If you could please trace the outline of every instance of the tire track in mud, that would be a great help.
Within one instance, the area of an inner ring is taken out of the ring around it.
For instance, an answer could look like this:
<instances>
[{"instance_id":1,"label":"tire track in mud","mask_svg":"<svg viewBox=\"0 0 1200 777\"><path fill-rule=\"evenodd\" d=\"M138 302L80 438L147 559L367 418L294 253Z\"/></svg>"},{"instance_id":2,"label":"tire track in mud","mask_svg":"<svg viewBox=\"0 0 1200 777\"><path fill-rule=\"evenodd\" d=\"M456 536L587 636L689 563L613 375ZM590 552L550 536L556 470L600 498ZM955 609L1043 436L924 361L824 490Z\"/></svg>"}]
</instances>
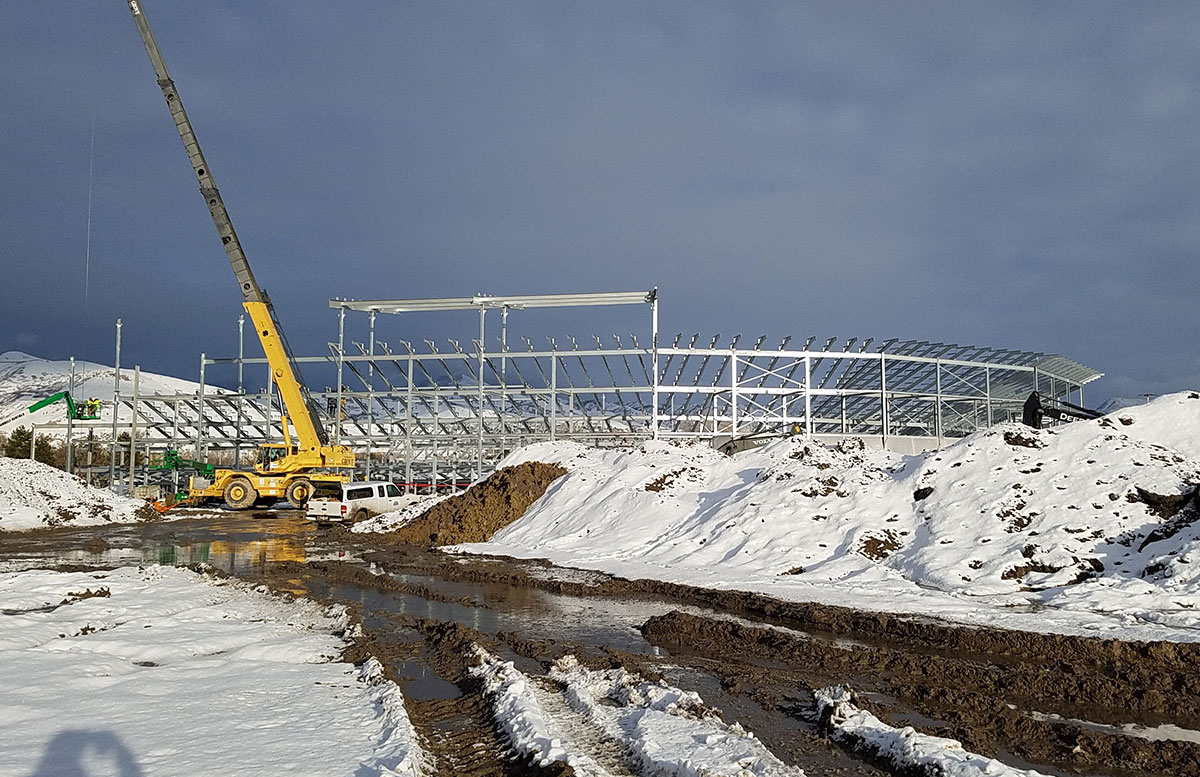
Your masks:
<instances>
[{"instance_id":1,"label":"tire track in mud","mask_svg":"<svg viewBox=\"0 0 1200 777\"><path fill-rule=\"evenodd\" d=\"M1143 670L1122 678L1110 667L1035 661L990 663L974 658L955 658L869 645L832 642L761 626L674 612L647 620L642 632L651 642L676 654L727 659L732 644L744 658L760 663L759 669L746 669L737 662L725 663L725 683L779 688L788 681L811 688L844 683L861 694L863 708L896 725L912 725L925 733L959 740L970 751L1001 758L1007 751L1030 763L1095 774L1154 777L1170 774L1200 774L1200 743L1180 741L1154 741L1075 722L1071 718L1119 727L1138 712L1161 712L1167 687L1185 697L1195 685L1196 675L1170 671L1155 679ZM783 704L767 689L756 694L763 705ZM1195 720L1182 715L1171 718L1175 724L1192 727ZM1059 714L1063 719L1037 719L1034 712ZM1194 698L1179 698L1180 707L1194 706ZM1154 689L1141 684L1153 679Z\"/></svg>"},{"instance_id":2,"label":"tire track in mud","mask_svg":"<svg viewBox=\"0 0 1200 777\"><path fill-rule=\"evenodd\" d=\"M775 607L763 597L727 592L688 591L684 602L721 600L736 614L770 609L774 616L755 624L675 613L648 620L642 633L650 642L671 652L668 662L687 664L716 677L730 694L752 699L759 708L806 722L805 744L825 742L815 755L799 752L741 710L737 718L752 730L763 732L773 751L815 774L836 763L848 773L878 773L858 757L845 758L816 731L810 688L845 683L862 694L864 708L897 725L912 725L925 733L958 739L970 750L1005 760L1008 752L1037 767L1128 777L1200 773L1200 746L1188 742L1147 740L1055 719L1034 719L1032 711L1119 725L1138 715L1148 724L1164 719L1189 728L1198 702L1195 672L1182 671L1180 658L1188 652L1161 645L968 629L921 622L919 631L897 617L833 608L829 613L810 605ZM623 598L645 597L648 589L667 599L655 582L601 579L599 584L546 579L499 559L464 560L423 557L418 564L379 563L380 568L456 581L467 580ZM497 729L486 702L462 675L452 678L439 668L438 673L474 699L456 720L492 730L489 756L460 764L460 769L481 768L474 773L531 773L527 763L512 771L489 771L478 764L517 763ZM424 586L414 586L340 562L320 562L313 567L322 575L403 594L429 595L435 600L468 603ZM413 708L414 719L429 719L428 728L443 738L430 746L438 752L473 752L469 736L446 737L447 704L417 704ZM566 642L547 646L514 633L495 635L515 652L541 663L572 649ZM650 673L663 660L609 651L611 661ZM797 619L825 627L822 637L810 639L767 624L795 627ZM889 646L883 643L893 625L899 632ZM1045 655L1032 649L1052 646Z\"/></svg>"},{"instance_id":3,"label":"tire track in mud","mask_svg":"<svg viewBox=\"0 0 1200 777\"><path fill-rule=\"evenodd\" d=\"M541 677L530 677L530 687L546 715L552 719L572 749L590 758L610 777L637 777L637 773L629 769L626 763L628 755L621 745L607 737L601 730L572 708L563 696L563 689L548 679Z\"/></svg>"},{"instance_id":4,"label":"tire track in mud","mask_svg":"<svg viewBox=\"0 0 1200 777\"><path fill-rule=\"evenodd\" d=\"M410 625L423 637L422 658L440 677L457 688L459 694L452 698L421 699L406 695L406 705L410 718L422 737L424 746L434 759L438 776L482 777L487 774L505 777L566 777L574 772L561 763L544 767L527 762L516 753L500 732L491 703L483 692L482 683L466 671L475 662L467 656L483 636L457 623L415 618ZM391 657L376 656L382 661ZM374 646L379 649L380 643L377 639Z\"/></svg>"},{"instance_id":5,"label":"tire track in mud","mask_svg":"<svg viewBox=\"0 0 1200 777\"><path fill-rule=\"evenodd\" d=\"M1119 640L965 627L919 618L808 603L793 603L735 591L714 591L649 580L624 580L596 574L587 583L553 578L534 563L491 558L474 565L460 558L453 561L469 578L580 596L647 597L707 608L772 626L811 633L800 650L780 630L747 632L722 624L719 639L699 628L683 627L680 635L668 637L669 627L643 634L653 643L676 654L717 657L729 665L723 669L731 686L748 686L755 672L743 662L728 662L730 652L744 652L760 664L802 668L809 688L839 683L884 696L867 705L934 735L956 738L978 753L1013 754L1035 765L1113 775L1200 774L1200 744L1176 739L1150 740L1120 729L1128 723L1151 727L1164 723L1200 731L1200 644ZM853 640L853 649L831 647L840 639ZM752 691L764 703L771 704L761 691Z\"/></svg>"},{"instance_id":6,"label":"tire track in mud","mask_svg":"<svg viewBox=\"0 0 1200 777\"><path fill-rule=\"evenodd\" d=\"M841 777L882 777L893 772L872 765L831 740L819 729L813 696L809 687L788 687L786 679L765 671L754 674L755 668L727 658L717 661L690 655L655 655L629 652L609 647L601 649L568 641L531 639L515 632L499 632L494 636L517 656L544 672L558 659L570 654L591 670L624 668L652 681L664 680L684 690L696 692L719 709L723 719L754 733L770 751L785 762L801 767L809 776L834 775ZM526 672L526 676L553 698L556 693L561 704L568 704L562 696L562 687L544 675ZM613 763L600 757L611 753L605 744L593 758L602 764ZM552 701L544 707L549 712L558 706ZM621 762L628 768L628 753L623 753ZM595 724L584 721L584 731L589 727L595 732Z\"/></svg>"},{"instance_id":7,"label":"tire track in mud","mask_svg":"<svg viewBox=\"0 0 1200 777\"><path fill-rule=\"evenodd\" d=\"M534 640L518 632L499 632L490 637L453 621L427 619L396 613L363 617L360 604L335 595L339 585L407 595L436 590L425 586L416 586L347 563L322 561L303 565L283 564L266 580L287 581L287 588L301 581L317 599L349 605L353 618L361 624L362 634L343 658L356 663L374 655L406 693L406 707L427 751L436 759L437 774L492 775L567 775L575 772L563 762L540 766L522 759L511 746L480 683L466 671L478 661L471 657L471 643L478 643L493 651L501 644L536 672L527 675L556 724L570 729L566 739L614 775L637 774L629 771L627 752L569 707L557 685L543 674L554 659L571 652L595 669L625 667L651 679L661 679L660 659L609 648L580 644L567 640ZM740 707L759 709L758 717L748 721L743 713L727 719L755 731L773 752L793 763L802 763L810 775L884 775L817 736L814 728L795 740L795 730L781 731L777 713L763 711L753 700ZM415 657L457 690L453 698L420 699L407 692L405 678L396 675L395 667ZM436 593L436 600L459 604L473 600ZM765 733L771 715L775 715L775 737ZM707 691L679 682L684 689ZM706 673L710 670L700 666L695 672Z\"/></svg>"},{"instance_id":8,"label":"tire track in mud","mask_svg":"<svg viewBox=\"0 0 1200 777\"><path fill-rule=\"evenodd\" d=\"M1011 662L1083 665L1111 665L1113 672L1151 677L1163 671L1191 673L1200 665L1200 643L1123 640L956 625L929 617L860 610L842 606L780 600L769 596L734 590L717 590L649 579L625 579L598 572L587 572L577 576L584 580L570 579L563 571L543 561L494 556L458 556L430 553L414 548L379 548L364 551L364 558L396 572L417 572L449 579L537 589L570 596L613 598L645 598L708 609L824 637L846 637L858 641L953 657L983 659L991 663ZM1200 719L1200 696L1194 714Z\"/></svg>"},{"instance_id":9,"label":"tire track in mud","mask_svg":"<svg viewBox=\"0 0 1200 777\"><path fill-rule=\"evenodd\" d=\"M376 574L351 563L322 561L299 564L291 562L279 565L272 579L304 577L310 587L316 577L328 588L323 600L348 606L361 634L342 657L355 664L373 656L385 666L387 677L401 686L410 720L421 738L421 746L431 757L432 769L428 774L440 777L566 777L574 772L561 763L543 767L527 762L507 743L480 682L466 671L475 663L469 656L475 644L488 641L483 635L456 622L422 618L401 613L372 612L364 619L362 603L341 601L334 589L347 586L384 593L418 597L430 601L478 606L469 598L449 596L433 588L399 581L386 574ZM409 693L411 680L397 674L396 666L415 659L436 674L453 691L428 694ZM367 625L384 621L387 625Z\"/></svg>"}]
</instances>

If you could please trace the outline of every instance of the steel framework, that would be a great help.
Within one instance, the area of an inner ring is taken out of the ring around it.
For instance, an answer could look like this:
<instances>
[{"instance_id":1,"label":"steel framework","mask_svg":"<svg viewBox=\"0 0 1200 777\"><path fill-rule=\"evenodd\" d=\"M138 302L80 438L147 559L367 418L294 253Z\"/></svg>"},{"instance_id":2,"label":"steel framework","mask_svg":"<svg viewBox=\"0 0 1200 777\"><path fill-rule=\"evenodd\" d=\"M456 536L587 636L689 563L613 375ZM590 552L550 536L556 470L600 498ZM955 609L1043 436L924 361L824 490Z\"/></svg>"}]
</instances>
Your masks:
<instances>
[{"instance_id":1,"label":"steel framework","mask_svg":"<svg viewBox=\"0 0 1200 777\"><path fill-rule=\"evenodd\" d=\"M872 445L910 453L930 449L1018 414L1029 392L1083 404L1083 387L1102 374L1060 355L909 340L837 339L769 340L675 335L666 345L658 337L658 293L650 292L394 300L331 300L339 319L337 340L324 355L297 358L297 362L323 363L337 374L336 389L311 393L326 410L333 438L356 449L363 477L387 477L412 484L464 483L484 474L511 449L542 440L573 440L595 446L617 446L650 439L712 439L787 429L825 440L858 435ZM114 395L131 437L147 450L183 446L232 462L262 442L283 439L277 398L243 390L243 370L266 359L246 356L240 344L238 357L200 357L200 389L193 395ZM523 336L509 343L508 313L536 307L574 307L592 305L646 305L650 313L649 336L546 339L543 345ZM445 343L399 341L394 347L375 337L376 316L477 309L480 331L468 344L449 337ZM215 389L205 383L206 368L229 364L237 368L238 390ZM347 341L345 322L350 314L366 314L369 336L365 342ZM491 310L501 315L499 336L489 346L485 319Z\"/></svg>"}]
</instances>

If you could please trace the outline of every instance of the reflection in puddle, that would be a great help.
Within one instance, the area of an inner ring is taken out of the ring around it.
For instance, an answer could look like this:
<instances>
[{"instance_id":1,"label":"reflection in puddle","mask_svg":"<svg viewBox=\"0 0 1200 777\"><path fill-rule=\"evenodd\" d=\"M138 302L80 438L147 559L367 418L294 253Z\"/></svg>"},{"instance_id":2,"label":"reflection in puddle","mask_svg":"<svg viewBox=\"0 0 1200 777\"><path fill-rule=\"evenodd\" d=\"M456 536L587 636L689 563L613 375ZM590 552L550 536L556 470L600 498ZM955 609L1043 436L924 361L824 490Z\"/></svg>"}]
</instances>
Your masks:
<instances>
[{"instance_id":1,"label":"reflection in puddle","mask_svg":"<svg viewBox=\"0 0 1200 777\"><path fill-rule=\"evenodd\" d=\"M76 550L55 554L58 563L115 566L150 564L173 565L207 564L219 570L235 575L265 571L270 564L282 562L305 563L306 551L304 542L296 538L283 537L260 540L233 541L161 542L138 547L111 547L100 550Z\"/></svg>"},{"instance_id":2,"label":"reflection in puddle","mask_svg":"<svg viewBox=\"0 0 1200 777\"><path fill-rule=\"evenodd\" d=\"M480 603L479 605L431 601L417 596L389 594L395 612L440 620L454 621L486 633L513 631L535 639L566 640L596 647L607 646L635 653L659 655L665 652L645 640L638 627L650 617L686 607L659 601L617 600L600 597L582 597L492 583L449 581L430 576L392 574L393 579L415 585L424 586L454 598Z\"/></svg>"}]
</instances>

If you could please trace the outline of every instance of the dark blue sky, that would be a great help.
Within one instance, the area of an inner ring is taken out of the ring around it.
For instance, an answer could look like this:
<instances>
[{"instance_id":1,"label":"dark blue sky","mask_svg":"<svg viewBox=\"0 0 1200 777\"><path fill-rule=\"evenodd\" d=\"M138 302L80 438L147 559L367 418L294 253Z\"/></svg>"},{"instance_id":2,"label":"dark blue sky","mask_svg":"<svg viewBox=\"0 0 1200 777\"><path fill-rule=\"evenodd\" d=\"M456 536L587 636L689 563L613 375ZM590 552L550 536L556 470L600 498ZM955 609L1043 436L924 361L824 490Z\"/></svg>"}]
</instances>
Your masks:
<instances>
[{"instance_id":1,"label":"dark blue sky","mask_svg":"<svg viewBox=\"0 0 1200 777\"><path fill-rule=\"evenodd\" d=\"M338 332L329 297L385 298L661 289L661 331L808 337L912 338L1061 353L1106 373L1087 399L1200 387L1200 280L1200 3L799 3L191 2L144 0L145 9L260 284L271 294L296 351L319 354ZM199 353L234 354L241 299L124 1L0 4L0 263L0 349L112 362L114 319L125 320L123 363L195 379ZM529 319L533 329L579 334L646 331L645 311L625 308ZM475 318L407 319L380 325L385 340L475 336ZM91 168L91 253L86 259Z\"/></svg>"}]
</instances>

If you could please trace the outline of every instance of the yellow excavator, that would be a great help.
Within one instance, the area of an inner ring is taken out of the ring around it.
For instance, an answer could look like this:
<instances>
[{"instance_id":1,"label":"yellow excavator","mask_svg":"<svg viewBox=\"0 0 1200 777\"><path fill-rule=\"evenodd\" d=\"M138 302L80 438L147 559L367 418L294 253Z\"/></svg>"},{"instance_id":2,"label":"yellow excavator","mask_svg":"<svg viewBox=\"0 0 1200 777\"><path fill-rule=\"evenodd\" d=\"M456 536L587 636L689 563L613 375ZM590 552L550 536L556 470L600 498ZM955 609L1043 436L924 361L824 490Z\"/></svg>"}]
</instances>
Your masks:
<instances>
[{"instance_id":1,"label":"yellow excavator","mask_svg":"<svg viewBox=\"0 0 1200 777\"><path fill-rule=\"evenodd\" d=\"M188 118L138 0L127 0L170 112L244 297L243 305L256 330L287 413L281 423L285 440L283 444L263 444L259 449L254 470L216 469L211 478L193 477L189 483L188 502L198 504L222 500L232 509L246 509L286 499L294 508L304 506L318 482L344 482L350 478L338 470L353 471L355 456L347 446L331 445L314 401L300 379L293 359L268 297L256 282ZM296 433L294 442L289 431L289 420Z\"/></svg>"}]
</instances>

